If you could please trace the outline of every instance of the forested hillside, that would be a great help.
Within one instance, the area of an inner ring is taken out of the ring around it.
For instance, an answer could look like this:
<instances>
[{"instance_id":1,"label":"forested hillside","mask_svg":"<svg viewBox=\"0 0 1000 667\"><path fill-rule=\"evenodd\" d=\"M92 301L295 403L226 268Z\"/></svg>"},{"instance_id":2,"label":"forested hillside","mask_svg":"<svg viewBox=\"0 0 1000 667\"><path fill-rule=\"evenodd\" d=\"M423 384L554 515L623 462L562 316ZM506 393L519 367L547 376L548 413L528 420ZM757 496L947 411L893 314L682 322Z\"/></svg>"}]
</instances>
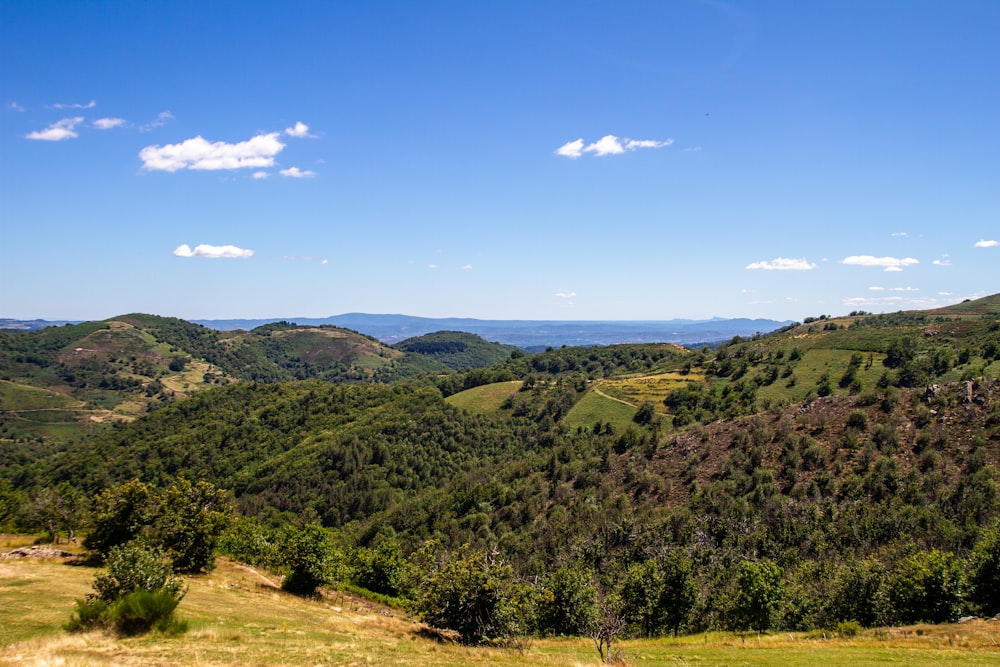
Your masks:
<instances>
[{"instance_id":1,"label":"forested hillside","mask_svg":"<svg viewBox=\"0 0 1000 667\"><path fill-rule=\"evenodd\" d=\"M380 386L323 381L237 382L205 390L66 446L44 448L7 438L0 451L0 523L25 527L67 523L86 531L84 512L53 511L134 479L164 489L181 479L203 480L230 493L243 517L222 544L229 554L252 562L279 564L290 526L322 525L336 549L327 552L328 579L412 601L428 621L451 627L440 573L474 588L503 624L455 628L474 641L513 632L584 633L618 618L620 631L646 636L708 628L803 629L953 620L966 613L1000 613L1000 310L995 297L945 311L811 318L781 331L695 351L664 344L556 349L535 355L516 354L489 368ZM280 326L254 333L306 364L314 348L291 349L283 336L299 330Z\"/></svg>"}]
</instances>

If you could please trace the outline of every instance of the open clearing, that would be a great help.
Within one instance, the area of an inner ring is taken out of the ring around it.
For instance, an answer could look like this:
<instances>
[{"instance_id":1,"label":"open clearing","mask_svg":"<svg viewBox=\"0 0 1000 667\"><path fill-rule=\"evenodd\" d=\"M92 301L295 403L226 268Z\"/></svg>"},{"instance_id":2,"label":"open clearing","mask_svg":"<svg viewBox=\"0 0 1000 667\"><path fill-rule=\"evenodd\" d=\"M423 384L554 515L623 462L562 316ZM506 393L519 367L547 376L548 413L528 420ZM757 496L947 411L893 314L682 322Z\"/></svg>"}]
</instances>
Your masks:
<instances>
[{"instance_id":1,"label":"open clearing","mask_svg":"<svg viewBox=\"0 0 1000 667\"><path fill-rule=\"evenodd\" d=\"M119 639L100 633L67 634L61 627L73 610L74 600L88 593L96 569L53 560L0 560L0 665L424 665L428 666L489 665L600 665L597 653L589 638L532 640L522 652L507 649L471 648L436 641L423 635L424 627L398 610L389 610L347 595L332 593L319 600L307 600L281 592L250 568L223 560L212 574L188 578L189 590L177 613L189 622L189 632L178 636L151 636ZM732 665L790 667L813 665L921 665L1000 665L1000 621L974 621L966 624L870 630L851 640L823 638L822 634L777 633L759 638L722 634L697 635L673 639L624 641L619 645L629 665Z\"/></svg>"}]
</instances>

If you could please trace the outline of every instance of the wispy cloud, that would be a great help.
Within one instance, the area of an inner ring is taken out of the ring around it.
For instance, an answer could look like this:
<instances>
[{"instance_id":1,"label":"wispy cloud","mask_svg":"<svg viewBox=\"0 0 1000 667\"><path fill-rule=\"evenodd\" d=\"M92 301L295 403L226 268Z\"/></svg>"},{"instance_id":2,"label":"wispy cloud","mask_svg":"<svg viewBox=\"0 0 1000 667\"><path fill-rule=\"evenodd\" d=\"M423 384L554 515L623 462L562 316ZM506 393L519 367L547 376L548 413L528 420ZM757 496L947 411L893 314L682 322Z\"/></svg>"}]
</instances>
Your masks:
<instances>
[{"instance_id":1,"label":"wispy cloud","mask_svg":"<svg viewBox=\"0 0 1000 667\"><path fill-rule=\"evenodd\" d=\"M286 146L278 138L280 133L274 133L258 135L248 140L233 144L222 142L210 142L199 136L189 139L177 144L147 146L140 151L139 155L145 170L174 172L181 169L198 170L231 170L245 168L273 167L274 156Z\"/></svg>"},{"instance_id":2,"label":"wispy cloud","mask_svg":"<svg viewBox=\"0 0 1000 667\"><path fill-rule=\"evenodd\" d=\"M27 110L23 106L17 103L12 101L12 102L8 103L7 108L9 110L19 112L24 112Z\"/></svg>"},{"instance_id":3,"label":"wispy cloud","mask_svg":"<svg viewBox=\"0 0 1000 667\"><path fill-rule=\"evenodd\" d=\"M816 269L817 265L809 262L804 258L799 259L778 257L773 260L756 262L747 265L745 268L752 270L795 270L799 271Z\"/></svg>"},{"instance_id":4,"label":"wispy cloud","mask_svg":"<svg viewBox=\"0 0 1000 667\"><path fill-rule=\"evenodd\" d=\"M175 256L188 258L192 257L217 258L248 258L254 255L254 250L240 248L233 245L224 245L218 246L206 244L197 245L193 250L186 244L182 244L176 248L173 252Z\"/></svg>"},{"instance_id":5,"label":"wispy cloud","mask_svg":"<svg viewBox=\"0 0 1000 667\"><path fill-rule=\"evenodd\" d=\"M174 118L173 114L169 111L163 111L158 114L155 120L152 121L139 127L140 132L145 132L161 127Z\"/></svg>"},{"instance_id":6,"label":"wispy cloud","mask_svg":"<svg viewBox=\"0 0 1000 667\"><path fill-rule=\"evenodd\" d=\"M256 180L263 180L268 178L269 176L268 172L263 171L259 171L252 174L252 178Z\"/></svg>"},{"instance_id":7,"label":"wispy cloud","mask_svg":"<svg viewBox=\"0 0 1000 667\"><path fill-rule=\"evenodd\" d=\"M936 266L945 266L943 267L951 266L952 264L949 254L942 254L941 258L933 260L932 264Z\"/></svg>"},{"instance_id":8,"label":"wispy cloud","mask_svg":"<svg viewBox=\"0 0 1000 667\"><path fill-rule=\"evenodd\" d=\"M309 126L301 122L296 122L294 126L284 130L284 133L289 136L298 138L313 137L309 132Z\"/></svg>"},{"instance_id":9,"label":"wispy cloud","mask_svg":"<svg viewBox=\"0 0 1000 667\"><path fill-rule=\"evenodd\" d=\"M297 167L294 166L287 169L280 170L280 174L287 177L296 178L310 178L316 176L316 172L308 170L301 170Z\"/></svg>"},{"instance_id":10,"label":"wispy cloud","mask_svg":"<svg viewBox=\"0 0 1000 667\"><path fill-rule=\"evenodd\" d=\"M93 126L98 129L104 130L111 129L124 125L126 121L120 118L102 118L94 121Z\"/></svg>"},{"instance_id":11,"label":"wispy cloud","mask_svg":"<svg viewBox=\"0 0 1000 667\"><path fill-rule=\"evenodd\" d=\"M850 309L855 309L859 308L876 310L927 309L938 307L944 305L940 299L932 297L880 296L878 297L853 297L843 299L843 304ZM949 299L945 303L954 303L956 299Z\"/></svg>"},{"instance_id":12,"label":"wispy cloud","mask_svg":"<svg viewBox=\"0 0 1000 667\"><path fill-rule=\"evenodd\" d=\"M473 265L471 264L466 264L461 267L462 270L471 270L473 269Z\"/></svg>"},{"instance_id":13,"label":"wispy cloud","mask_svg":"<svg viewBox=\"0 0 1000 667\"><path fill-rule=\"evenodd\" d=\"M901 232L895 232L890 235L893 237L908 237L910 236L908 232L903 231Z\"/></svg>"},{"instance_id":14,"label":"wispy cloud","mask_svg":"<svg viewBox=\"0 0 1000 667\"><path fill-rule=\"evenodd\" d=\"M882 291L905 292L915 292L920 291L919 288L909 287L897 287L889 288L878 286L872 286L868 288L871 291Z\"/></svg>"},{"instance_id":15,"label":"wispy cloud","mask_svg":"<svg viewBox=\"0 0 1000 667\"><path fill-rule=\"evenodd\" d=\"M974 245L978 248L983 248L994 247L1000 245L1000 241L994 240L980 240Z\"/></svg>"},{"instance_id":16,"label":"wispy cloud","mask_svg":"<svg viewBox=\"0 0 1000 667\"><path fill-rule=\"evenodd\" d=\"M55 109L91 109L96 107L96 100L92 100L84 104L77 103L61 104L53 104L48 106L48 108Z\"/></svg>"},{"instance_id":17,"label":"wispy cloud","mask_svg":"<svg viewBox=\"0 0 1000 667\"><path fill-rule=\"evenodd\" d=\"M84 121L84 117L74 117L72 118L65 118L54 123L45 129L40 131L32 132L26 135L26 139L49 141L60 141L79 137L75 127Z\"/></svg>"},{"instance_id":18,"label":"wispy cloud","mask_svg":"<svg viewBox=\"0 0 1000 667\"><path fill-rule=\"evenodd\" d=\"M615 155L644 148L658 148L673 145L674 139L660 140L652 140L648 139L638 140L626 138L622 139L614 135L607 135L588 145L580 138L566 143L556 149L555 154L574 159L581 157L585 153L593 153L597 156Z\"/></svg>"},{"instance_id":19,"label":"wispy cloud","mask_svg":"<svg viewBox=\"0 0 1000 667\"><path fill-rule=\"evenodd\" d=\"M911 258L877 257L868 255L862 256L849 256L842 260L842 264L849 265L871 267L883 267L885 271L894 272L902 271L904 267L919 263L917 259Z\"/></svg>"},{"instance_id":20,"label":"wispy cloud","mask_svg":"<svg viewBox=\"0 0 1000 667\"><path fill-rule=\"evenodd\" d=\"M573 299L578 295L573 291L566 290L562 290L555 293L554 296L564 299Z\"/></svg>"}]
</instances>

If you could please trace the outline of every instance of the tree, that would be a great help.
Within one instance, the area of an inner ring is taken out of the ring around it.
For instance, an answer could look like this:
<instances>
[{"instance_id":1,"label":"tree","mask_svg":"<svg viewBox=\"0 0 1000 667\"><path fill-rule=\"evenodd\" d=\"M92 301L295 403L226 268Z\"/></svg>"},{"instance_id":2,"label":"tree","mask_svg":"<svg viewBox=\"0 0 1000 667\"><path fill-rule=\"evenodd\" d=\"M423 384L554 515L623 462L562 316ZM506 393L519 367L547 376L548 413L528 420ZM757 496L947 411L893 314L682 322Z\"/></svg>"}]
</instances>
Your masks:
<instances>
[{"instance_id":1,"label":"tree","mask_svg":"<svg viewBox=\"0 0 1000 667\"><path fill-rule=\"evenodd\" d=\"M182 478L161 494L157 510L156 525L156 541L164 547L172 559L174 570L181 572L198 572L211 569L214 565L214 551L220 535L232 519L232 510L227 495L208 482L202 480L194 484Z\"/></svg>"},{"instance_id":2,"label":"tree","mask_svg":"<svg viewBox=\"0 0 1000 667\"><path fill-rule=\"evenodd\" d=\"M540 597L538 626L541 630L557 635L575 636L584 635L597 617L597 593L591 573L580 566L564 566L555 571L549 578Z\"/></svg>"},{"instance_id":3,"label":"tree","mask_svg":"<svg viewBox=\"0 0 1000 667\"><path fill-rule=\"evenodd\" d=\"M302 529L290 526L281 534L279 550L284 554L284 564L290 571L283 581L282 587L287 591L301 595L314 595L319 587L329 582L331 578L331 564L333 551L329 535L325 529L318 525L311 524Z\"/></svg>"},{"instance_id":4,"label":"tree","mask_svg":"<svg viewBox=\"0 0 1000 667\"><path fill-rule=\"evenodd\" d=\"M783 589L780 569L774 562L767 560L755 561L743 560L736 566L735 579L736 588L731 611L731 624L734 629L764 631L771 627L772 617L779 605L783 596Z\"/></svg>"},{"instance_id":5,"label":"tree","mask_svg":"<svg viewBox=\"0 0 1000 667\"><path fill-rule=\"evenodd\" d=\"M91 530L85 542L87 547L96 551L104 558L108 555L112 547L122 545L137 538L152 524L155 513L154 496L154 488L134 479L121 485L101 491L93 500Z\"/></svg>"},{"instance_id":6,"label":"tree","mask_svg":"<svg viewBox=\"0 0 1000 667\"><path fill-rule=\"evenodd\" d=\"M961 562L950 553L935 549L931 551L919 551L902 560L891 574L889 580L889 599L897 622L905 624L920 622L945 623L957 620L961 612L964 580Z\"/></svg>"},{"instance_id":7,"label":"tree","mask_svg":"<svg viewBox=\"0 0 1000 667\"><path fill-rule=\"evenodd\" d=\"M970 559L969 575L970 599L979 607L978 612L985 616L990 616L1000 613L1000 519L989 528L985 530L973 549Z\"/></svg>"},{"instance_id":8,"label":"tree","mask_svg":"<svg viewBox=\"0 0 1000 667\"><path fill-rule=\"evenodd\" d=\"M467 544L456 553L449 557L428 575L423 584L417 607L424 621L433 626L457 631L465 644L481 644L493 639L507 640L527 631L523 606L527 601L523 591L518 589L511 566L500 560L497 553L471 550Z\"/></svg>"},{"instance_id":9,"label":"tree","mask_svg":"<svg viewBox=\"0 0 1000 667\"><path fill-rule=\"evenodd\" d=\"M596 617L591 625L588 633L600 654L602 661L610 662L614 659L613 646L617 641L626 628L627 622L621 610L621 599L614 595L601 596Z\"/></svg>"},{"instance_id":10,"label":"tree","mask_svg":"<svg viewBox=\"0 0 1000 667\"><path fill-rule=\"evenodd\" d=\"M633 564L627 569L622 588L623 610L626 620L637 625L645 637L654 637L666 630L676 635L687 619L696 597L691 562L683 552L675 549L663 557Z\"/></svg>"},{"instance_id":11,"label":"tree","mask_svg":"<svg viewBox=\"0 0 1000 667\"><path fill-rule=\"evenodd\" d=\"M87 501L84 494L65 481L57 487L46 487L39 490L31 499L25 509L29 526L45 528L50 542L57 542L59 532L65 532L70 540L75 542L75 530L84 522Z\"/></svg>"}]
</instances>

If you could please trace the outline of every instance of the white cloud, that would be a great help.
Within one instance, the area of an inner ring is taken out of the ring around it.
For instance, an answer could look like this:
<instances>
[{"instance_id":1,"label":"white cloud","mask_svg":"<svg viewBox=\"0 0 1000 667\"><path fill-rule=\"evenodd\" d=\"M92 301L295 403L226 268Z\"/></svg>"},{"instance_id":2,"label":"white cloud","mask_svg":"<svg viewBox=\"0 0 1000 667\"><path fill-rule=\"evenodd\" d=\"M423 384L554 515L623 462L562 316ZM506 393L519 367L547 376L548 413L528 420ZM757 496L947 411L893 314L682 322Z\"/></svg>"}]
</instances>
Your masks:
<instances>
[{"instance_id":1,"label":"white cloud","mask_svg":"<svg viewBox=\"0 0 1000 667\"><path fill-rule=\"evenodd\" d=\"M855 297L843 299L843 304L850 309L856 309L860 308L885 311L907 309L928 309L942 306L941 300L933 297L880 296L878 297ZM947 303L953 303L955 299L950 299Z\"/></svg>"},{"instance_id":2,"label":"white cloud","mask_svg":"<svg viewBox=\"0 0 1000 667\"><path fill-rule=\"evenodd\" d=\"M884 267L884 271L895 272L902 271L904 267L919 263L917 259L911 258L877 257L869 255L864 256L849 256L842 260L843 264L849 265L873 267Z\"/></svg>"},{"instance_id":3,"label":"white cloud","mask_svg":"<svg viewBox=\"0 0 1000 667\"><path fill-rule=\"evenodd\" d=\"M284 129L284 133L289 136L299 138L310 137L314 136L309 133L309 126L301 122L296 122L295 126Z\"/></svg>"},{"instance_id":4,"label":"white cloud","mask_svg":"<svg viewBox=\"0 0 1000 667\"><path fill-rule=\"evenodd\" d=\"M267 179L269 176L268 172L262 171L257 171L252 174L252 178L256 180L260 180Z\"/></svg>"},{"instance_id":5,"label":"white cloud","mask_svg":"<svg viewBox=\"0 0 1000 667\"><path fill-rule=\"evenodd\" d=\"M246 141L233 144L222 142L210 142L199 136L179 143L162 146L147 146L140 151L139 156L143 161L143 168L149 170L174 172L180 169L201 170L214 170L269 167L274 164L274 156L286 146L278 139L279 133L274 133L258 135Z\"/></svg>"},{"instance_id":6,"label":"white cloud","mask_svg":"<svg viewBox=\"0 0 1000 667\"><path fill-rule=\"evenodd\" d=\"M673 138L662 141L652 140L638 140L626 139L625 144L625 148L628 150L634 150L640 148L658 148L672 145L674 142Z\"/></svg>"},{"instance_id":7,"label":"white cloud","mask_svg":"<svg viewBox=\"0 0 1000 667\"><path fill-rule=\"evenodd\" d=\"M469 264L466 264L461 267L462 270L471 270L473 269L473 265Z\"/></svg>"},{"instance_id":8,"label":"white cloud","mask_svg":"<svg viewBox=\"0 0 1000 667\"><path fill-rule=\"evenodd\" d=\"M85 104L76 103L64 104L55 104L49 105L49 108L54 109L90 109L96 107L96 101L92 100Z\"/></svg>"},{"instance_id":9,"label":"white cloud","mask_svg":"<svg viewBox=\"0 0 1000 667\"><path fill-rule=\"evenodd\" d=\"M949 254L943 254L940 259L936 259L932 261L932 264L936 266L951 266L952 264Z\"/></svg>"},{"instance_id":10,"label":"white cloud","mask_svg":"<svg viewBox=\"0 0 1000 667\"><path fill-rule=\"evenodd\" d=\"M566 290L558 291L554 296L564 299L572 299L577 296L575 292Z\"/></svg>"},{"instance_id":11,"label":"white cloud","mask_svg":"<svg viewBox=\"0 0 1000 667\"><path fill-rule=\"evenodd\" d=\"M74 117L60 120L54 123L44 130L28 133L25 137L33 140L58 141L79 137L74 127L83 122L84 117Z\"/></svg>"},{"instance_id":12,"label":"white cloud","mask_svg":"<svg viewBox=\"0 0 1000 667\"><path fill-rule=\"evenodd\" d=\"M901 267L897 266L888 266L883 270L886 272L902 272L903 270Z\"/></svg>"},{"instance_id":13,"label":"white cloud","mask_svg":"<svg viewBox=\"0 0 1000 667\"><path fill-rule=\"evenodd\" d=\"M905 292L915 292L920 291L919 288L910 287L910 286L905 287L901 287L887 288L879 286L873 286L868 288L869 290L874 291L882 291Z\"/></svg>"},{"instance_id":14,"label":"white cloud","mask_svg":"<svg viewBox=\"0 0 1000 667\"><path fill-rule=\"evenodd\" d=\"M780 257L773 260L756 262L747 265L745 269L758 270L811 270L816 268L817 264L808 262L805 258L798 259L782 258Z\"/></svg>"},{"instance_id":15,"label":"white cloud","mask_svg":"<svg viewBox=\"0 0 1000 667\"><path fill-rule=\"evenodd\" d=\"M321 260L321 264L323 265L327 265L329 264L329 260L325 258Z\"/></svg>"},{"instance_id":16,"label":"white cloud","mask_svg":"<svg viewBox=\"0 0 1000 667\"><path fill-rule=\"evenodd\" d=\"M161 127L174 118L173 114L169 111L163 111L158 114L156 119L144 125L140 126L139 131L144 132L149 131L156 128Z\"/></svg>"},{"instance_id":17,"label":"white cloud","mask_svg":"<svg viewBox=\"0 0 1000 667\"><path fill-rule=\"evenodd\" d=\"M16 102L10 102L7 106L8 109L13 111L20 112L25 112L26 110L24 107Z\"/></svg>"},{"instance_id":18,"label":"white cloud","mask_svg":"<svg viewBox=\"0 0 1000 667\"><path fill-rule=\"evenodd\" d=\"M994 240L979 240L975 245L975 247L980 248L994 247L1000 245L1000 241Z\"/></svg>"},{"instance_id":19,"label":"white cloud","mask_svg":"<svg viewBox=\"0 0 1000 667\"><path fill-rule=\"evenodd\" d=\"M575 159L581 157L584 144L584 142L582 138L569 142L558 148L555 152L559 155Z\"/></svg>"},{"instance_id":20,"label":"white cloud","mask_svg":"<svg viewBox=\"0 0 1000 667\"><path fill-rule=\"evenodd\" d=\"M287 169L280 170L280 174L287 177L296 178L310 178L316 176L316 172L308 170L303 171L294 166Z\"/></svg>"},{"instance_id":21,"label":"white cloud","mask_svg":"<svg viewBox=\"0 0 1000 667\"><path fill-rule=\"evenodd\" d=\"M594 152L597 156L601 156L617 154L623 154L625 150L617 136L611 135L606 135L596 142L593 143L584 148L584 152Z\"/></svg>"},{"instance_id":22,"label":"white cloud","mask_svg":"<svg viewBox=\"0 0 1000 667\"><path fill-rule=\"evenodd\" d=\"M909 237L909 233L904 231L905 232L895 232L890 235L893 237Z\"/></svg>"},{"instance_id":23,"label":"white cloud","mask_svg":"<svg viewBox=\"0 0 1000 667\"><path fill-rule=\"evenodd\" d=\"M126 121L120 118L102 118L94 121L92 126L103 130L110 129L124 125Z\"/></svg>"},{"instance_id":24,"label":"white cloud","mask_svg":"<svg viewBox=\"0 0 1000 667\"><path fill-rule=\"evenodd\" d=\"M428 269L435 270L439 268L439 265L435 264L429 264L427 267Z\"/></svg>"},{"instance_id":25,"label":"white cloud","mask_svg":"<svg viewBox=\"0 0 1000 667\"><path fill-rule=\"evenodd\" d=\"M240 248L232 245L227 245L217 246L205 244L197 245L193 250L186 244L182 244L173 251L174 255L180 257L230 258L248 258L255 254L253 250Z\"/></svg>"},{"instance_id":26,"label":"white cloud","mask_svg":"<svg viewBox=\"0 0 1000 667\"><path fill-rule=\"evenodd\" d=\"M583 153L590 152L598 156L615 155L643 148L658 148L673 145L674 139L661 140L636 140L627 138L623 140L616 136L609 134L586 146L582 138L568 142L557 149L555 153L562 156L575 159L581 157Z\"/></svg>"}]
</instances>

